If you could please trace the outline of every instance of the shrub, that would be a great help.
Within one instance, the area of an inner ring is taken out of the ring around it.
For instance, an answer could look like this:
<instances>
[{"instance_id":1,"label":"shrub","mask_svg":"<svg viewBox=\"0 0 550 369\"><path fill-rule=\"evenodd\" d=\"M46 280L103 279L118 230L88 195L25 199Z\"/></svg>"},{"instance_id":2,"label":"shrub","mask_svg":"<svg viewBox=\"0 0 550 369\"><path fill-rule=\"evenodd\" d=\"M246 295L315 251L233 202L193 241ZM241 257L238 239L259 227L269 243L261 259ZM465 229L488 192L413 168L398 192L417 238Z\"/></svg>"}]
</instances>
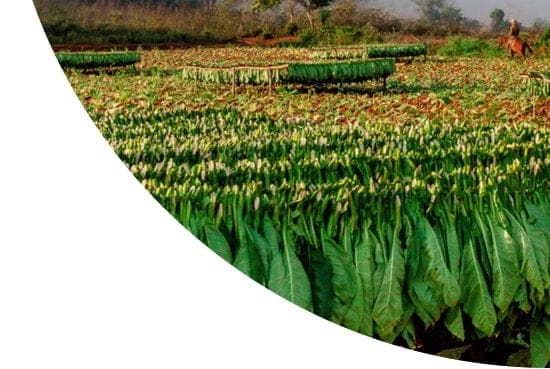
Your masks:
<instances>
[{"instance_id":1,"label":"shrub","mask_svg":"<svg viewBox=\"0 0 550 369\"><path fill-rule=\"evenodd\" d=\"M549 45L550 47L550 27L547 27L541 34L540 36L535 43L535 47L542 47L546 45Z\"/></svg>"},{"instance_id":2,"label":"shrub","mask_svg":"<svg viewBox=\"0 0 550 369\"><path fill-rule=\"evenodd\" d=\"M361 43L366 41L365 34L362 29L352 26L344 26L336 27L330 24L325 24L321 29L318 36L318 40L320 44L325 45L349 45Z\"/></svg>"},{"instance_id":3,"label":"shrub","mask_svg":"<svg viewBox=\"0 0 550 369\"><path fill-rule=\"evenodd\" d=\"M209 41L213 39L213 36L211 31L207 30L203 30L200 35L203 40Z\"/></svg>"},{"instance_id":4,"label":"shrub","mask_svg":"<svg viewBox=\"0 0 550 369\"><path fill-rule=\"evenodd\" d=\"M285 30L286 34L293 36L295 36L298 32L299 28L297 23L295 22L288 22L285 27Z\"/></svg>"},{"instance_id":5,"label":"shrub","mask_svg":"<svg viewBox=\"0 0 550 369\"><path fill-rule=\"evenodd\" d=\"M361 29L356 28L351 26L346 26L342 27L338 27L336 30L336 43L339 45L345 45L357 43L361 41L364 35Z\"/></svg>"},{"instance_id":6,"label":"shrub","mask_svg":"<svg viewBox=\"0 0 550 369\"><path fill-rule=\"evenodd\" d=\"M503 51L502 49L498 48L496 44L489 44L485 41L480 39L475 39L460 37L452 39L445 45L436 50L438 55L447 56L493 56L502 55Z\"/></svg>"},{"instance_id":7,"label":"shrub","mask_svg":"<svg viewBox=\"0 0 550 369\"><path fill-rule=\"evenodd\" d=\"M327 9L321 9L319 13L319 19L322 25L325 25L327 21L331 14L331 11Z\"/></svg>"},{"instance_id":8,"label":"shrub","mask_svg":"<svg viewBox=\"0 0 550 369\"><path fill-rule=\"evenodd\" d=\"M310 28L306 28L300 32L300 44L303 46L311 46L316 44L317 43L316 38L314 33Z\"/></svg>"}]
</instances>

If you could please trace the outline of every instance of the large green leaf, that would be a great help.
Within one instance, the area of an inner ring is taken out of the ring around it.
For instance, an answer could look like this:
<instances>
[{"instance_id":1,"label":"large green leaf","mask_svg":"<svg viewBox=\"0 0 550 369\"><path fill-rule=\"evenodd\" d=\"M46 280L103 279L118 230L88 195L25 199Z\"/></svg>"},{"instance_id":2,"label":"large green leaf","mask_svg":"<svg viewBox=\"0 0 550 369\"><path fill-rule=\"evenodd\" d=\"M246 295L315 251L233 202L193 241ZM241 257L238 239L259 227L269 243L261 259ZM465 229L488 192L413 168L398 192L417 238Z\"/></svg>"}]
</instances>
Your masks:
<instances>
[{"instance_id":1,"label":"large green leaf","mask_svg":"<svg viewBox=\"0 0 550 369\"><path fill-rule=\"evenodd\" d=\"M258 256L262 264L262 270L264 274L265 279L267 280L269 272L269 267L270 261L272 257L272 252L269 244L267 240L254 229L251 227L247 227L248 236L251 244L256 250Z\"/></svg>"},{"instance_id":2,"label":"large green leaf","mask_svg":"<svg viewBox=\"0 0 550 369\"><path fill-rule=\"evenodd\" d=\"M536 229L544 233L547 239L550 240L550 206L548 203L542 204L538 206L532 203L527 201L525 203L525 207L530 216L534 219L533 226Z\"/></svg>"},{"instance_id":3,"label":"large green leaf","mask_svg":"<svg viewBox=\"0 0 550 369\"><path fill-rule=\"evenodd\" d=\"M211 249L217 254L229 263L233 263L233 257L231 249L225 237L219 229L215 225L213 221L207 218L205 218L203 225L204 229L206 238L206 243L210 249Z\"/></svg>"},{"instance_id":4,"label":"large green leaf","mask_svg":"<svg viewBox=\"0 0 550 369\"><path fill-rule=\"evenodd\" d=\"M484 334L488 336L494 332L497 322L496 314L492 299L476 253L476 247L470 238L464 246L463 250L462 259L460 285L462 288L462 294L461 298L464 312L471 318L472 324Z\"/></svg>"},{"instance_id":5,"label":"large green leaf","mask_svg":"<svg viewBox=\"0 0 550 369\"><path fill-rule=\"evenodd\" d=\"M402 300L403 312L399 322L388 335L386 339L388 342L392 342L399 336L403 337L407 343L410 348L414 348L416 339L415 323L413 319L413 316L415 312L415 308L413 304L407 297L407 295L402 295Z\"/></svg>"},{"instance_id":6,"label":"large green leaf","mask_svg":"<svg viewBox=\"0 0 550 369\"><path fill-rule=\"evenodd\" d=\"M265 278L266 274L263 268L262 260L255 246L249 242L249 238L245 237L241 239L241 240L234 259L233 264L236 268L259 283L261 284L265 284ZM242 227L248 227L245 225L238 225Z\"/></svg>"},{"instance_id":7,"label":"large green leaf","mask_svg":"<svg viewBox=\"0 0 550 369\"><path fill-rule=\"evenodd\" d=\"M375 249L374 241L371 236L366 227L365 226L363 233L363 239L355 247L355 266L358 274L359 274L363 291L363 312L360 325L358 331L366 335L371 336L373 335L373 328L372 311L374 303L375 294L374 285L374 275L375 267L373 257L374 247Z\"/></svg>"},{"instance_id":8,"label":"large green leaf","mask_svg":"<svg viewBox=\"0 0 550 369\"><path fill-rule=\"evenodd\" d=\"M530 329L530 340L531 360L533 367L546 367L550 361L550 318L545 316L535 320Z\"/></svg>"},{"instance_id":9,"label":"large green leaf","mask_svg":"<svg viewBox=\"0 0 550 369\"><path fill-rule=\"evenodd\" d=\"M383 278L380 287L377 292L373 309L373 319L375 323L375 330L380 337L384 340L389 340L394 334L394 330L401 321L404 310L402 300L403 287L405 274L405 268L404 255L399 236L401 228L400 218L398 219L394 228L393 237L391 241L391 251L388 259L384 266Z\"/></svg>"},{"instance_id":10,"label":"large green leaf","mask_svg":"<svg viewBox=\"0 0 550 369\"><path fill-rule=\"evenodd\" d=\"M281 237L279 233L276 229L271 218L266 214L262 221L262 225L263 233L264 237L268 243L269 249L268 257L270 258L279 251L281 241Z\"/></svg>"},{"instance_id":11,"label":"large green leaf","mask_svg":"<svg viewBox=\"0 0 550 369\"><path fill-rule=\"evenodd\" d=\"M486 222L491 235L489 243L485 245L488 254L492 269L492 296L495 304L501 312L506 312L516 293L520 285L520 273L519 262L517 256L515 243L510 234L504 227L499 224L494 216L485 216Z\"/></svg>"},{"instance_id":12,"label":"large green leaf","mask_svg":"<svg viewBox=\"0 0 550 369\"><path fill-rule=\"evenodd\" d=\"M447 310L446 315L445 313L444 323L447 328L454 336L458 338L463 342L465 338L465 332L463 320L462 315L462 310L460 305L457 305Z\"/></svg>"},{"instance_id":13,"label":"large green leaf","mask_svg":"<svg viewBox=\"0 0 550 369\"><path fill-rule=\"evenodd\" d=\"M443 219L442 224L444 228L445 236L445 248L447 255L447 261L449 268L449 270L456 281L458 281L460 273L460 268L461 246L458 236L456 225L456 218L450 211L446 211Z\"/></svg>"},{"instance_id":14,"label":"large green leaf","mask_svg":"<svg viewBox=\"0 0 550 369\"><path fill-rule=\"evenodd\" d=\"M434 295L440 291L435 291L429 287L424 277L425 264L426 258L421 258L422 252L422 247L421 243L417 242L414 236L414 229L410 223L405 223L410 225L407 228L409 233L407 241L406 268L407 291L410 298L415 307L416 315L423 321L426 326L432 326L441 312L438 301L442 297ZM406 221L409 218L405 217Z\"/></svg>"},{"instance_id":15,"label":"large green leaf","mask_svg":"<svg viewBox=\"0 0 550 369\"><path fill-rule=\"evenodd\" d=\"M285 222L283 222L283 250L274 254L270 264L268 283L268 288L283 297L301 307L313 312L312 296L310 282L305 270L295 252L292 239Z\"/></svg>"},{"instance_id":16,"label":"large green leaf","mask_svg":"<svg viewBox=\"0 0 550 369\"><path fill-rule=\"evenodd\" d=\"M360 286L357 285L357 278L352 264L348 259L347 252L339 245L329 238L324 238L320 241L323 243L324 254L332 267L333 275L333 282L335 299L333 315L331 319L335 322L340 324L343 323L346 313L351 307Z\"/></svg>"},{"instance_id":17,"label":"large green leaf","mask_svg":"<svg viewBox=\"0 0 550 369\"><path fill-rule=\"evenodd\" d=\"M355 270L354 273L355 278L356 292L353 298L349 307L345 312L342 322L342 325L354 331L359 331L363 322L365 314L365 306L364 289L363 289L361 276L357 270Z\"/></svg>"},{"instance_id":18,"label":"large green leaf","mask_svg":"<svg viewBox=\"0 0 550 369\"><path fill-rule=\"evenodd\" d=\"M527 233L527 231L521 224L519 218L515 216L509 211L505 209L506 214L510 224L510 230L511 234L519 248L521 259L521 273L529 283L531 287L531 292L530 297L537 305L544 301L545 289L550 285L550 277L548 273L548 249L545 244L541 245L541 241L545 236L539 232L530 229L531 232ZM527 227L532 228L528 224Z\"/></svg>"},{"instance_id":19,"label":"large green leaf","mask_svg":"<svg viewBox=\"0 0 550 369\"><path fill-rule=\"evenodd\" d=\"M335 293L334 295L333 276L332 266L319 249L311 249L309 252L309 258L310 280L311 284L313 309L314 313L326 319L330 319L333 312Z\"/></svg>"},{"instance_id":20,"label":"large green leaf","mask_svg":"<svg viewBox=\"0 0 550 369\"><path fill-rule=\"evenodd\" d=\"M440 244L440 239L425 217L415 215L415 225L411 231L411 235L408 240L407 273L408 289L409 295L415 305L416 313L428 327L434 324L439 320L444 310L457 304L460 297L460 289L457 278L451 273L446 264L443 245Z\"/></svg>"},{"instance_id":21,"label":"large green leaf","mask_svg":"<svg viewBox=\"0 0 550 369\"><path fill-rule=\"evenodd\" d=\"M441 292L443 298L443 302L449 307L455 306L460 298L460 289L457 281L450 271L446 264L442 246L440 245L433 229L425 217L420 217L418 221L415 233L417 241L421 246L421 259L426 260L424 276L429 286Z\"/></svg>"}]
</instances>

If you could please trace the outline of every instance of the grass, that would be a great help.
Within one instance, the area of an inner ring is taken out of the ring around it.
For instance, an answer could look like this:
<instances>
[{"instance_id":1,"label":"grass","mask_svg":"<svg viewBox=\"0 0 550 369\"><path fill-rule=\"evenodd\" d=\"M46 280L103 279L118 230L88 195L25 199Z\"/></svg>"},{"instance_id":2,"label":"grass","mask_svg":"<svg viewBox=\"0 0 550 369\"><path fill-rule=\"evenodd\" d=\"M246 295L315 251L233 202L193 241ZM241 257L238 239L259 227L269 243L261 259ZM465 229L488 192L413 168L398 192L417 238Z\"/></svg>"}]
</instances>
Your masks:
<instances>
[{"instance_id":1,"label":"grass","mask_svg":"<svg viewBox=\"0 0 550 369\"><path fill-rule=\"evenodd\" d=\"M497 46L494 40L488 41L481 39L477 39L461 37L457 37L452 39L446 44L441 47L437 50L437 55L449 57L452 56L481 57L500 57L505 55L505 51Z\"/></svg>"}]
</instances>

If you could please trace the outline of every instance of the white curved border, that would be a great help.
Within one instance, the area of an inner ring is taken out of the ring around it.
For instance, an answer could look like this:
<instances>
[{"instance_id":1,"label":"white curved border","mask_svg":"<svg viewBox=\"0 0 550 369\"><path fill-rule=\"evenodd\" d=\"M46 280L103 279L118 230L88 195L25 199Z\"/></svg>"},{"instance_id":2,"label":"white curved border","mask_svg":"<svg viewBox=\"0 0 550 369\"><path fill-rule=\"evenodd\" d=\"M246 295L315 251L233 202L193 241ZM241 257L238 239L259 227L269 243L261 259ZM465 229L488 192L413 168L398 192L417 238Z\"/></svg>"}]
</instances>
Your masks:
<instances>
[{"instance_id":1,"label":"white curved border","mask_svg":"<svg viewBox=\"0 0 550 369\"><path fill-rule=\"evenodd\" d=\"M337 368L388 367L457 368L486 366L442 359L405 350L356 334L297 308L253 282L222 261L196 240L162 209L130 174L98 132L78 100L57 64L30 0L4 0L0 4L1 59L0 190L0 368L95 368L224 368Z\"/></svg>"}]
</instances>

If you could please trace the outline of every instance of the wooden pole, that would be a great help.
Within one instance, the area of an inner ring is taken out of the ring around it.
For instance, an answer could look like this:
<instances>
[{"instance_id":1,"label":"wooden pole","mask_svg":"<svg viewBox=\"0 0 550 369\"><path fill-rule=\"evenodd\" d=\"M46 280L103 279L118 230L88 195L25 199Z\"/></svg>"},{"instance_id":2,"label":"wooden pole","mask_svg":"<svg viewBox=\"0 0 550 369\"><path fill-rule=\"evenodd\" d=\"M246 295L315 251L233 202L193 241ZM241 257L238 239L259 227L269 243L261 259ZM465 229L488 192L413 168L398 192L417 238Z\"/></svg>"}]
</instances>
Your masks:
<instances>
[{"instance_id":1,"label":"wooden pole","mask_svg":"<svg viewBox=\"0 0 550 369\"><path fill-rule=\"evenodd\" d=\"M533 99L532 97L533 103L533 118L537 117L536 116L536 88L533 88Z\"/></svg>"},{"instance_id":2,"label":"wooden pole","mask_svg":"<svg viewBox=\"0 0 550 369\"><path fill-rule=\"evenodd\" d=\"M197 68L195 68L195 83L194 88L196 92L198 81L198 77L199 69Z\"/></svg>"},{"instance_id":3,"label":"wooden pole","mask_svg":"<svg viewBox=\"0 0 550 369\"><path fill-rule=\"evenodd\" d=\"M234 68L232 68L232 95L234 96L236 92L236 69Z\"/></svg>"},{"instance_id":4,"label":"wooden pole","mask_svg":"<svg viewBox=\"0 0 550 369\"><path fill-rule=\"evenodd\" d=\"M269 82L268 80L269 88L269 96L271 96L272 90L272 68L269 68L268 71L268 78Z\"/></svg>"}]
</instances>

